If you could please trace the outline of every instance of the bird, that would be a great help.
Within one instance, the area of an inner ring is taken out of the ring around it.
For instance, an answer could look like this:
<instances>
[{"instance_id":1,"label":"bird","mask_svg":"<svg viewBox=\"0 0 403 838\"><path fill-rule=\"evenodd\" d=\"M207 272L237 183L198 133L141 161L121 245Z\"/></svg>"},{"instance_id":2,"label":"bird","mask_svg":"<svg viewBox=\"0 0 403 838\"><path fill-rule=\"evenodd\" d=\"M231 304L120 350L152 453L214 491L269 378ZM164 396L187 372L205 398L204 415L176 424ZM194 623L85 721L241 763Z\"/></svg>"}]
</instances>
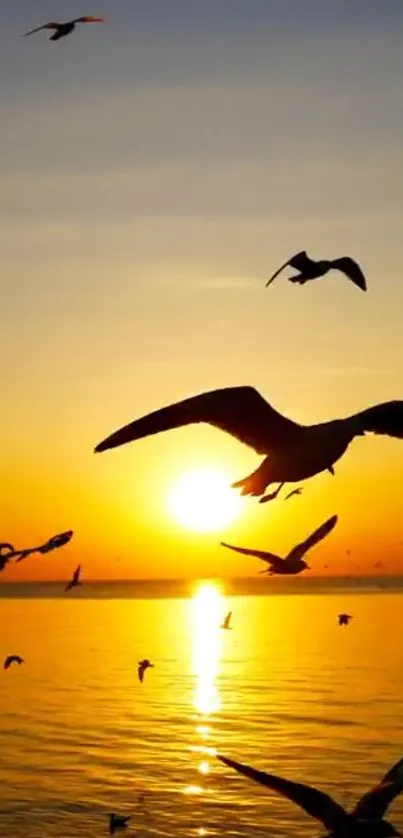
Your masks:
<instances>
[{"instance_id":1,"label":"bird","mask_svg":"<svg viewBox=\"0 0 403 838\"><path fill-rule=\"evenodd\" d=\"M267 282L265 287L268 287L285 267L289 266L296 269L299 273L288 278L290 282L296 283L302 285L309 281L322 277L332 270L337 270L341 272L358 287L363 291L367 290L366 280L361 268L358 263L349 257L343 257L332 260L314 260L309 257L306 251L301 251L292 257L281 266L270 278Z\"/></svg>"},{"instance_id":2,"label":"bird","mask_svg":"<svg viewBox=\"0 0 403 838\"><path fill-rule=\"evenodd\" d=\"M144 678L145 671L149 668L153 668L154 666L148 659L144 659L138 662L138 676L140 683L142 683Z\"/></svg>"},{"instance_id":3,"label":"bird","mask_svg":"<svg viewBox=\"0 0 403 838\"><path fill-rule=\"evenodd\" d=\"M284 485L284 483L280 483L277 489L272 492L267 494L260 498L259 503L266 503L276 498Z\"/></svg>"},{"instance_id":4,"label":"bird","mask_svg":"<svg viewBox=\"0 0 403 838\"><path fill-rule=\"evenodd\" d=\"M343 625L347 626L352 618L352 615L350 615L346 613L340 613L338 616L338 622L339 626L343 626Z\"/></svg>"},{"instance_id":5,"label":"bird","mask_svg":"<svg viewBox=\"0 0 403 838\"><path fill-rule=\"evenodd\" d=\"M14 663L20 665L24 663L24 659L21 657L17 655L10 655L5 659L3 667L5 671L6 670Z\"/></svg>"},{"instance_id":6,"label":"bird","mask_svg":"<svg viewBox=\"0 0 403 838\"><path fill-rule=\"evenodd\" d=\"M11 558L15 556L15 550L12 544L5 542L0 543L0 571L4 570Z\"/></svg>"},{"instance_id":7,"label":"bird","mask_svg":"<svg viewBox=\"0 0 403 838\"><path fill-rule=\"evenodd\" d=\"M111 812L109 820L109 831L111 835L114 835L115 831L121 829L126 829L131 816L121 816Z\"/></svg>"},{"instance_id":8,"label":"bird","mask_svg":"<svg viewBox=\"0 0 403 838\"><path fill-rule=\"evenodd\" d=\"M304 488L300 487L298 488L297 488L288 493L284 499L285 500L287 500L294 496L299 495L302 493L303 489Z\"/></svg>"},{"instance_id":9,"label":"bird","mask_svg":"<svg viewBox=\"0 0 403 838\"><path fill-rule=\"evenodd\" d=\"M284 559L269 552L250 549L235 546L224 542L220 542L222 546L230 549L245 555L252 555L268 563L269 567L261 572L266 572L272 575L295 575L300 573L306 569L310 569L303 558L306 552L329 534L337 522L338 516L334 515L325 522L304 541L294 547Z\"/></svg>"},{"instance_id":10,"label":"bird","mask_svg":"<svg viewBox=\"0 0 403 838\"><path fill-rule=\"evenodd\" d=\"M145 437L183 426L198 423L208 423L228 433L266 457L252 474L232 484L233 488L240 488L242 495L262 496L267 486L273 483L299 482L326 470L334 472L333 465L344 453L355 436L363 436L367 431L403 439L403 401L393 401L377 405L349 417L309 426L303 426L283 416L267 403L257 390L249 386L237 386L205 392L168 406L140 418L114 432L96 446L95 453L102 452Z\"/></svg>"},{"instance_id":11,"label":"bird","mask_svg":"<svg viewBox=\"0 0 403 838\"><path fill-rule=\"evenodd\" d=\"M365 794L357 803L350 814L329 795L313 787L285 779L276 775L263 772L217 754L219 761L245 776L281 794L302 808L307 814L321 822L327 831L327 838L390 838L401 835L392 824L383 819L388 808L394 799L403 789L403 758L389 770L380 783Z\"/></svg>"},{"instance_id":12,"label":"bird","mask_svg":"<svg viewBox=\"0 0 403 838\"><path fill-rule=\"evenodd\" d=\"M15 562L19 562L35 552L42 554L46 554L65 545L70 541L74 534L73 530L70 530L51 537L46 543L37 547L24 549L16 552L17 557Z\"/></svg>"},{"instance_id":13,"label":"bird","mask_svg":"<svg viewBox=\"0 0 403 838\"><path fill-rule=\"evenodd\" d=\"M81 585L80 579L81 569L81 565L79 565L75 570L72 578L68 583L65 588L65 591L69 591L73 588L77 586Z\"/></svg>"},{"instance_id":14,"label":"bird","mask_svg":"<svg viewBox=\"0 0 403 838\"><path fill-rule=\"evenodd\" d=\"M54 30L54 33L50 36L49 40L56 41L70 34L75 28L77 23L98 23L105 22L103 17L87 16L81 16L83 17L76 18L71 21L61 23L52 21L44 24L25 33L24 36L28 36L45 29Z\"/></svg>"},{"instance_id":15,"label":"bird","mask_svg":"<svg viewBox=\"0 0 403 838\"><path fill-rule=\"evenodd\" d=\"M232 611L230 611L226 616L220 628L226 630L232 630L232 626L230 624L231 617L232 615Z\"/></svg>"}]
</instances>

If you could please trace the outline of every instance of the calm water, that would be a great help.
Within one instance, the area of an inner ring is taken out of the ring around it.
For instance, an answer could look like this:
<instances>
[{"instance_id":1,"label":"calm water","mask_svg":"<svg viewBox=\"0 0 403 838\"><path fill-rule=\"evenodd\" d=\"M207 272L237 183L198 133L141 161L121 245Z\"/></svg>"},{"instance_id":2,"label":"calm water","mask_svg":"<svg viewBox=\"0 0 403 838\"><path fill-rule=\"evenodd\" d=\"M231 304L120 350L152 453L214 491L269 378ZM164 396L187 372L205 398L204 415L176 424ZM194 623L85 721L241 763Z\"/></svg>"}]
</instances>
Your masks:
<instances>
[{"instance_id":1,"label":"calm water","mask_svg":"<svg viewBox=\"0 0 403 838\"><path fill-rule=\"evenodd\" d=\"M0 599L2 618L0 657L15 652L27 659L25 665L0 674L0 835L36 838L107 835L107 812L133 813L131 831L144 835L196 836L226 834L256 836L315 836L325 831L291 804L231 772L214 760L214 749L262 768L319 785L349 806L403 753L403 594L394 592L358 593L340 591L327 594L224 597L212 586L202 582L192 599L84 599L79 597L56 599ZM156 663L140 686L134 665L143 656ZM341 609L356 615L347 629L337 627L336 616ZM393 805L391 821L403 828L403 798ZM234 631L222 632L218 627L228 608L232 608ZM145 809L137 803L139 794L145 794Z\"/></svg>"}]
</instances>

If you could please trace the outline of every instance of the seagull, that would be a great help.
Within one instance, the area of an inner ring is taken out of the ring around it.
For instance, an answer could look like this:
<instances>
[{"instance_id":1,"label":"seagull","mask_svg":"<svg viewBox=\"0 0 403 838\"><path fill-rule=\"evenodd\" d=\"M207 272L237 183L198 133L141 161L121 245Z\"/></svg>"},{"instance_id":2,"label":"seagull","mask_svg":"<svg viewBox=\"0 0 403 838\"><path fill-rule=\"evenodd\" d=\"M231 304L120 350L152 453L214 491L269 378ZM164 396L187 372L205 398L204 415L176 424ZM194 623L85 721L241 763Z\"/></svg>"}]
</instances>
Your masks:
<instances>
[{"instance_id":1,"label":"seagull","mask_svg":"<svg viewBox=\"0 0 403 838\"><path fill-rule=\"evenodd\" d=\"M232 615L232 611L230 611L226 616L221 626L219 627L222 629L228 630L232 630L232 626L230 624L231 617Z\"/></svg>"},{"instance_id":2,"label":"seagull","mask_svg":"<svg viewBox=\"0 0 403 838\"><path fill-rule=\"evenodd\" d=\"M245 776L281 794L302 808L307 814L321 822L327 831L327 838L378 838L390 838L401 835L392 824L382 818L394 799L403 789L403 759L396 763L385 776L379 784L365 794L358 802L350 814L327 794L313 787L294 782L272 774L266 773L219 755L218 759L224 764L234 769Z\"/></svg>"},{"instance_id":3,"label":"seagull","mask_svg":"<svg viewBox=\"0 0 403 838\"><path fill-rule=\"evenodd\" d=\"M329 534L334 527L338 519L338 515L334 515L325 522L304 541L293 548L284 559L276 555L269 552L237 547L224 542L220 542L222 546L230 549L245 555L252 555L268 563L269 567L261 572L266 572L272 575L296 575L306 569L310 569L303 558L306 552Z\"/></svg>"},{"instance_id":4,"label":"seagull","mask_svg":"<svg viewBox=\"0 0 403 838\"><path fill-rule=\"evenodd\" d=\"M259 503L266 503L276 498L284 485L284 483L280 483L278 487L275 491L272 492L267 494L260 498Z\"/></svg>"},{"instance_id":5,"label":"seagull","mask_svg":"<svg viewBox=\"0 0 403 838\"><path fill-rule=\"evenodd\" d=\"M153 668L154 666L148 659L144 659L138 662L138 674L139 680L142 684L144 677L145 671L149 668Z\"/></svg>"},{"instance_id":6,"label":"seagull","mask_svg":"<svg viewBox=\"0 0 403 838\"><path fill-rule=\"evenodd\" d=\"M4 570L4 569L11 558L15 556L15 550L13 546L9 543L3 542L5 543L0 543L0 571Z\"/></svg>"},{"instance_id":7,"label":"seagull","mask_svg":"<svg viewBox=\"0 0 403 838\"><path fill-rule=\"evenodd\" d=\"M338 622L339 626L343 626L343 625L347 626L352 618L352 615L350 615L346 613L342 613L338 615Z\"/></svg>"},{"instance_id":8,"label":"seagull","mask_svg":"<svg viewBox=\"0 0 403 838\"><path fill-rule=\"evenodd\" d=\"M344 453L355 436L363 436L367 431L403 439L403 401L393 401L377 405L349 417L309 426L303 426L283 416L267 403L254 387L242 386L220 389L200 394L163 408L140 418L114 432L96 446L95 452L101 452L145 437L190 424L205 423L212 425L230 434L262 455L267 455L256 471L233 484L233 488L240 488L243 495L261 496L271 483L299 482L326 470L333 472L333 465Z\"/></svg>"},{"instance_id":9,"label":"seagull","mask_svg":"<svg viewBox=\"0 0 403 838\"><path fill-rule=\"evenodd\" d=\"M28 556L36 552L42 554L46 554L65 545L70 541L74 534L73 530L70 530L51 537L46 543L37 547L24 549L16 552L17 557L16 560L17 563L24 559Z\"/></svg>"},{"instance_id":10,"label":"seagull","mask_svg":"<svg viewBox=\"0 0 403 838\"><path fill-rule=\"evenodd\" d=\"M289 277L289 281L303 285L308 281L317 279L325 275L332 270L337 270L345 274L349 280L350 280L363 291L367 291L366 281L365 277L358 263L349 257L343 257L332 260L313 260L307 255L306 251L301 251L295 255L281 266L271 277L264 287L268 287L285 267L289 266L299 271L298 274Z\"/></svg>"},{"instance_id":11,"label":"seagull","mask_svg":"<svg viewBox=\"0 0 403 838\"><path fill-rule=\"evenodd\" d=\"M25 33L24 32L24 37L46 29L54 30L54 33L50 36L49 40L56 41L68 35L74 30L77 23L99 23L104 22L104 18L92 16L83 16L68 22L55 22L51 21Z\"/></svg>"},{"instance_id":12,"label":"seagull","mask_svg":"<svg viewBox=\"0 0 403 838\"><path fill-rule=\"evenodd\" d=\"M126 829L131 816L120 816L115 813L111 813L109 823L109 831L112 836L116 830L121 829Z\"/></svg>"},{"instance_id":13,"label":"seagull","mask_svg":"<svg viewBox=\"0 0 403 838\"><path fill-rule=\"evenodd\" d=\"M81 585L80 579L81 569L81 565L79 565L74 572L73 576L71 580L65 587L65 591L69 591L73 588L77 586Z\"/></svg>"},{"instance_id":14,"label":"seagull","mask_svg":"<svg viewBox=\"0 0 403 838\"><path fill-rule=\"evenodd\" d=\"M4 664L4 670L6 670L14 663L20 665L24 663L24 659L21 657L17 655L10 655L5 659Z\"/></svg>"},{"instance_id":15,"label":"seagull","mask_svg":"<svg viewBox=\"0 0 403 838\"><path fill-rule=\"evenodd\" d=\"M304 488L301 487L297 488L288 493L284 500L287 500L294 496L299 495L302 493L303 489Z\"/></svg>"}]
</instances>

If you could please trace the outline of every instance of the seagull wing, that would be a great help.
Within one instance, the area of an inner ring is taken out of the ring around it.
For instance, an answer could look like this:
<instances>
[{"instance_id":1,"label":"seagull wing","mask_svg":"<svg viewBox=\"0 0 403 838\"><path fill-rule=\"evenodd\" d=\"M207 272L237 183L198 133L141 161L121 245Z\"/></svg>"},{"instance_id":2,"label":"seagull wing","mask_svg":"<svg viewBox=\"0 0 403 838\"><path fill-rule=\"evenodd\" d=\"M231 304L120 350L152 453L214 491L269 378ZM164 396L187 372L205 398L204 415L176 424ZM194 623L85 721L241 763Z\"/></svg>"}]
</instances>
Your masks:
<instances>
[{"instance_id":1,"label":"seagull wing","mask_svg":"<svg viewBox=\"0 0 403 838\"><path fill-rule=\"evenodd\" d=\"M223 625L227 628L229 627L230 621L232 615L232 611L229 611L224 620Z\"/></svg>"},{"instance_id":2,"label":"seagull wing","mask_svg":"<svg viewBox=\"0 0 403 838\"><path fill-rule=\"evenodd\" d=\"M96 446L95 452L101 452L145 437L190 424L207 423L228 433L261 454L266 454L275 447L292 441L300 429L299 425L284 417L268 404L254 388L247 386L220 389L204 393L163 408L138 419L115 432Z\"/></svg>"},{"instance_id":3,"label":"seagull wing","mask_svg":"<svg viewBox=\"0 0 403 838\"><path fill-rule=\"evenodd\" d=\"M239 547L224 542L220 542L220 545L244 555L250 555L260 559L270 564L284 561L276 555L266 551L262 551Z\"/></svg>"},{"instance_id":4,"label":"seagull wing","mask_svg":"<svg viewBox=\"0 0 403 838\"><path fill-rule=\"evenodd\" d=\"M342 257L331 261L332 269L338 270L345 274L351 281L363 291L367 291L366 279L358 263L349 257Z\"/></svg>"},{"instance_id":5,"label":"seagull wing","mask_svg":"<svg viewBox=\"0 0 403 838\"><path fill-rule=\"evenodd\" d=\"M369 432L393 437L403 439L403 401L392 401L377 405L354 415L348 419L353 425L354 431L354 435L358 435Z\"/></svg>"},{"instance_id":6,"label":"seagull wing","mask_svg":"<svg viewBox=\"0 0 403 838\"><path fill-rule=\"evenodd\" d=\"M348 817L344 809L328 795L312 787L284 779L275 775L256 770L250 767L218 755L218 759L226 765L234 769L245 776L281 794L299 806L309 815L323 823L328 830L333 832L341 828L345 823Z\"/></svg>"},{"instance_id":7,"label":"seagull wing","mask_svg":"<svg viewBox=\"0 0 403 838\"><path fill-rule=\"evenodd\" d=\"M105 22L104 18L95 16L83 16L73 20L72 23L98 23Z\"/></svg>"},{"instance_id":8,"label":"seagull wing","mask_svg":"<svg viewBox=\"0 0 403 838\"><path fill-rule=\"evenodd\" d=\"M368 792L360 799L352 813L353 816L362 819L382 819L387 809L397 795L403 791L403 758L394 765L377 786Z\"/></svg>"},{"instance_id":9,"label":"seagull wing","mask_svg":"<svg viewBox=\"0 0 403 838\"><path fill-rule=\"evenodd\" d=\"M36 28L25 33L24 32L24 36L27 36L46 29L52 29L57 30L60 26L61 25L57 22L48 22Z\"/></svg>"},{"instance_id":10,"label":"seagull wing","mask_svg":"<svg viewBox=\"0 0 403 838\"><path fill-rule=\"evenodd\" d=\"M139 664L138 667L138 674L139 680L142 684L143 681L145 668L146 668L143 664Z\"/></svg>"},{"instance_id":11,"label":"seagull wing","mask_svg":"<svg viewBox=\"0 0 403 838\"><path fill-rule=\"evenodd\" d=\"M290 561L290 562L301 559L305 554L305 553L318 543L329 534L336 524L338 519L338 515L334 515L325 522L304 541L293 548L287 556L286 561Z\"/></svg>"},{"instance_id":12,"label":"seagull wing","mask_svg":"<svg viewBox=\"0 0 403 838\"><path fill-rule=\"evenodd\" d=\"M74 584L77 584L79 580L81 571L81 565L79 565L76 569L73 575L73 580L72 580Z\"/></svg>"}]
</instances>

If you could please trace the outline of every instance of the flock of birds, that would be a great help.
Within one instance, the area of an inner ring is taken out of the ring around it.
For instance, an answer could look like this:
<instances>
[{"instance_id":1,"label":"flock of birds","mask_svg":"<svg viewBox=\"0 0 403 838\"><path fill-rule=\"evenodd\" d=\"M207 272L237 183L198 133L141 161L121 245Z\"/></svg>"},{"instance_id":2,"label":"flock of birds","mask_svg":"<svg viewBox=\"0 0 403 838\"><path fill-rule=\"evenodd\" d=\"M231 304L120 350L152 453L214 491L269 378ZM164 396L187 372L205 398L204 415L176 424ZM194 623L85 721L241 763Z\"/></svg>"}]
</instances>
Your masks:
<instances>
[{"instance_id":1,"label":"flock of birds","mask_svg":"<svg viewBox=\"0 0 403 838\"><path fill-rule=\"evenodd\" d=\"M403 401L392 401L372 406L351 416L309 426L305 426L280 414L251 386L240 386L219 389L193 396L150 413L116 430L96 446L95 452L103 452L142 438L191 424L207 423L231 435L264 457L256 471L232 484L244 494L259 497L260 504L276 499L285 484L303 481L326 470L334 475L334 465L343 455L354 438L370 432L403 439ZM220 762L245 776L286 797L322 823L330 838L387 838L400 834L384 817L388 806L403 789L403 760L399 761L386 775L380 783L360 800L349 814L329 796L314 788L263 772L219 755ZM367 291L366 279L360 265L350 257L322 260L311 259L304 250L286 261L266 282L267 288L288 265L298 272L288 278L291 283L302 285L325 276L332 270L341 272L362 291ZM269 565L261 573L295 575L309 568L303 556L330 533L338 521L334 514L301 543L293 547L284 558L272 553L236 546L221 541L222 546L242 554L255 556ZM34 553L47 554L68 544L74 533L70 530L54 536L40 546L18 550L8 542L0 543L0 572L13 559L18 563ZM67 22L50 21L24 33L28 36L43 30L52 31L49 40L55 42L71 34L78 24L103 23L103 17L83 16ZM110 835L128 826L130 817L112 813L109 817ZM147 658L138 662L137 673L142 684L146 670L155 666ZM69 591L80 585L81 564L64 589ZM4 662L4 670L24 662L19 655L9 655ZM339 626L347 626L352 618L351 614L341 613L338 617ZM220 628L224 630L232 630L230 610ZM302 493L302 486L288 492L285 501ZM264 494L272 483L280 484L274 491Z\"/></svg>"}]
</instances>

